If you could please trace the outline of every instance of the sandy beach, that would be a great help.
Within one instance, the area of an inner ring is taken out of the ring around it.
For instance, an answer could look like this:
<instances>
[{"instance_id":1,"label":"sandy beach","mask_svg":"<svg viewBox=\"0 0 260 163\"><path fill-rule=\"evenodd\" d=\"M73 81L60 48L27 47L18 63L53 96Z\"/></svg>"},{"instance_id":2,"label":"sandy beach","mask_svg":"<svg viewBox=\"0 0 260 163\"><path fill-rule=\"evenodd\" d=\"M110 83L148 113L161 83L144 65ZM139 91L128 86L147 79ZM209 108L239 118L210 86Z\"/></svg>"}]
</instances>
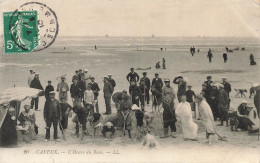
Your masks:
<instances>
[{"instance_id":1,"label":"sandy beach","mask_svg":"<svg viewBox=\"0 0 260 163\"><path fill-rule=\"evenodd\" d=\"M125 78L131 67L138 68L142 68L153 67L149 70L146 70L147 75L150 79L154 78L154 73L159 73L162 79L169 78L175 91L177 91L177 86L171 82L179 74L188 78L188 83L197 94L201 91L201 85L208 75L213 76L213 81L220 82L222 76L226 76L232 87L231 96L231 106L235 108L240 104L242 98L235 98L235 93L234 88L239 89L249 89L254 82L259 82L259 76L260 40L256 38L158 38L90 37L58 37L56 41L51 47L39 52L22 55L0 55L0 90L15 86L23 86L27 87L27 79L29 75L29 69L33 69L40 74L40 80L43 87L47 86L47 81L51 80L55 90L59 81L55 79L64 74L66 74L68 84L71 85L71 79L76 69L88 69L90 74L95 77L100 87L99 104L101 113L105 112L105 108L103 94L103 77L111 73L116 83L115 92L124 90L128 90L129 84ZM124 156L131 158L128 162L136 162L135 157L140 158L140 162L145 161L150 162L175 160L175 162L259 162L259 142L256 135L249 136L246 131L231 132L229 127L216 127L219 134L226 137L228 141L220 141L216 135L213 137L213 141L211 146L206 145L205 132L204 127L198 119L194 121L199 124L198 141L184 141L181 133L181 129L177 128L177 138L159 139L159 134L155 134L159 144L157 148L152 150L142 149L140 141L130 141L127 137L123 138L118 132L117 137L110 141L103 139L100 132L98 136L94 141L91 136L86 136L83 142L72 135L75 131L73 122L69 118L69 126L66 135L67 141L62 140L57 143L53 141L46 143L44 142L45 130L45 125L42 112L45 98L40 96L39 106L41 111L36 112L36 123L39 127L39 134L36 140L29 144L22 143L18 149L1 149L1 155L4 156L13 151L17 151L17 156L10 158L10 162L14 159L22 159L31 155L38 156L33 158L36 160L43 157L49 162L59 156L52 154L42 156L38 151L40 149L56 150L67 153L69 149L83 151L92 151L86 155L78 154L65 154L59 162L71 160L72 162L75 155L79 161L81 159L97 159L100 157L105 158L109 162L118 162L122 161ZM226 46L232 49L239 47L239 51L228 53L228 61L224 64L222 56ZM159 61L162 62L163 57L166 61L167 70L159 69L155 69L155 63ZM257 64L256 66L250 66L249 61L249 54L254 54ZM194 46L201 51L192 57L189 51L190 46ZM213 58L212 63L209 63L206 56L209 48L212 48ZM246 93L246 99L250 104L254 101L248 97L250 93ZM152 112L151 106L146 106L145 111ZM101 151L101 154L92 154L94 149ZM120 154L114 157L113 150L118 150ZM112 102L112 112L116 112L115 106ZM135 70L141 77L143 71ZM24 154L24 150L29 150L30 154ZM94 50L94 45L97 45L97 50ZM69 98L69 104L72 104L71 98ZM161 47L167 50L160 51ZM174 104L178 104L177 99ZM240 50L244 47L245 51ZM1 47L0 52L3 52Z\"/></svg>"}]
</instances>

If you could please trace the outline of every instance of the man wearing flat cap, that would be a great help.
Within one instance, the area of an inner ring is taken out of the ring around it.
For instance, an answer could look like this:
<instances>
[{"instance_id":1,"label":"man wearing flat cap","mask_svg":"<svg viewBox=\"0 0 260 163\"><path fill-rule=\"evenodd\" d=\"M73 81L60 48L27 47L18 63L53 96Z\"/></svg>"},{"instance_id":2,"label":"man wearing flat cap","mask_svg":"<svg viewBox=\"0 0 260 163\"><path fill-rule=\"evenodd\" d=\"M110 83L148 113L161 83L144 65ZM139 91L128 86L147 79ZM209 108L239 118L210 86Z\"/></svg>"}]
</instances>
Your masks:
<instances>
[{"instance_id":1,"label":"man wearing flat cap","mask_svg":"<svg viewBox=\"0 0 260 163\"><path fill-rule=\"evenodd\" d=\"M147 76L147 72L143 72L143 76L140 81L143 80L144 80L145 92L145 99L147 103L148 106L149 104L150 98L149 94L150 86L151 82L150 84L150 80Z\"/></svg>"},{"instance_id":2,"label":"man wearing flat cap","mask_svg":"<svg viewBox=\"0 0 260 163\"><path fill-rule=\"evenodd\" d=\"M30 88L34 88L37 89L44 90L40 82L39 78L39 74L37 73L36 72L35 76L30 85ZM32 98L31 105L32 110L35 102L35 110L38 111L40 110L38 108L39 96L35 97L37 98Z\"/></svg>"},{"instance_id":3,"label":"man wearing flat cap","mask_svg":"<svg viewBox=\"0 0 260 163\"><path fill-rule=\"evenodd\" d=\"M112 86L110 82L108 81L108 77L105 76L103 81L104 83L103 91L104 95L105 102L106 108L106 112L103 114L110 114L112 113L111 108L111 98L113 91L114 91Z\"/></svg>"},{"instance_id":4,"label":"man wearing flat cap","mask_svg":"<svg viewBox=\"0 0 260 163\"><path fill-rule=\"evenodd\" d=\"M60 103L62 98L63 100L63 101L67 103L67 96L69 89L68 83L65 82L66 79L65 76L62 76L61 78L61 82L58 83L56 91L59 92L59 99Z\"/></svg>"},{"instance_id":5,"label":"man wearing flat cap","mask_svg":"<svg viewBox=\"0 0 260 163\"><path fill-rule=\"evenodd\" d=\"M224 85L224 89L227 93L229 97L229 93L231 92L231 87L230 83L227 82L227 78L226 77L222 77L222 83L220 83Z\"/></svg>"},{"instance_id":6,"label":"man wearing flat cap","mask_svg":"<svg viewBox=\"0 0 260 163\"><path fill-rule=\"evenodd\" d=\"M58 132L57 127L59 122L62 118L61 117L61 110L60 106L59 101L55 99L55 92L53 91L49 93L50 95L50 100L48 100L45 102L44 109L44 119L46 123L46 133L45 140L46 142L50 140L50 131L51 125L53 125L54 131L54 138L56 141L60 141L58 137Z\"/></svg>"},{"instance_id":7,"label":"man wearing flat cap","mask_svg":"<svg viewBox=\"0 0 260 163\"><path fill-rule=\"evenodd\" d=\"M51 85L51 81L48 81L48 85L46 87L44 93L45 91L45 97L47 101L49 98L49 93L52 91L54 91L54 87Z\"/></svg>"},{"instance_id":8,"label":"man wearing flat cap","mask_svg":"<svg viewBox=\"0 0 260 163\"><path fill-rule=\"evenodd\" d=\"M135 71L134 73L134 68L131 68L130 71L131 71L126 77L126 78L129 83L133 80L137 82L139 81L139 76Z\"/></svg>"}]
</instances>

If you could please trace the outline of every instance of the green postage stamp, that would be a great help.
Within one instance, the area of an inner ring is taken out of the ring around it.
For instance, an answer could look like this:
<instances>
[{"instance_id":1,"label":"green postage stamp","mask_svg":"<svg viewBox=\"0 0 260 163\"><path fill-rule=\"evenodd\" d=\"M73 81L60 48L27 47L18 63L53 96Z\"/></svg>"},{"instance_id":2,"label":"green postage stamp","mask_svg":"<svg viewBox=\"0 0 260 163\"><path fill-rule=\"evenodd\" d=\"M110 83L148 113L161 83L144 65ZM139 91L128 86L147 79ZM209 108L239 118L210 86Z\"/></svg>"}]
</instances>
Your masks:
<instances>
[{"instance_id":1,"label":"green postage stamp","mask_svg":"<svg viewBox=\"0 0 260 163\"><path fill-rule=\"evenodd\" d=\"M3 14L4 38L4 48L5 54L19 54L28 53L35 49L38 45L38 30L37 17L38 19L37 11L17 11L13 12L4 12Z\"/></svg>"}]
</instances>

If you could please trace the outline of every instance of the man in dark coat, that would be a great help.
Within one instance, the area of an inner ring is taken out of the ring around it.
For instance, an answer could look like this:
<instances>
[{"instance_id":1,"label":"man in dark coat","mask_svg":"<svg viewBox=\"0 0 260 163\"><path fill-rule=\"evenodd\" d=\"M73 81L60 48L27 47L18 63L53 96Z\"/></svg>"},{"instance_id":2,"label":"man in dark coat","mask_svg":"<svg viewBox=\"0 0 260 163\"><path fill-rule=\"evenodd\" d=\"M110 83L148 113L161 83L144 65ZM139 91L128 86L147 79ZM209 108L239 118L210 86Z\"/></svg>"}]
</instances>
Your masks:
<instances>
[{"instance_id":1,"label":"man in dark coat","mask_svg":"<svg viewBox=\"0 0 260 163\"><path fill-rule=\"evenodd\" d=\"M86 86L84 80L84 78L80 79L78 81L78 86L80 90L79 95L80 93L80 99L83 100L84 96L84 91L86 90Z\"/></svg>"},{"instance_id":2,"label":"man in dark coat","mask_svg":"<svg viewBox=\"0 0 260 163\"><path fill-rule=\"evenodd\" d=\"M99 113L99 112L98 97L100 89L98 84L95 82L95 78L91 76L90 78L91 82L89 84L91 88L92 92L93 90L95 103L96 112Z\"/></svg>"},{"instance_id":3,"label":"man in dark coat","mask_svg":"<svg viewBox=\"0 0 260 163\"><path fill-rule=\"evenodd\" d=\"M181 97L186 94L187 87L187 83L184 81L182 76L178 76L174 78L173 82L174 84L178 84L178 88L177 95L179 103L181 101Z\"/></svg>"},{"instance_id":4,"label":"man in dark coat","mask_svg":"<svg viewBox=\"0 0 260 163\"><path fill-rule=\"evenodd\" d=\"M66 102L66 98L64 97L62 97L60 102L61 114L61 118L62 118L59 125L60 126L60 130L63 132L65 132L66 128L67 130L68 124L68 115L69 111L73 108Z\"/></svg>"},{"instance_id":5,"label":"man in dark coat","mask_svg":"<svg viewBox=\"0 0 260 163\"><path fill-rule=\"evenodd\" d=\"M113 88L114 89L116 85L116 83L114 79L112 79L112 74L109 74L108 76L108 80L111 84Z\"/></svg>"},{"instance_id":6,"label":"man in dark coat","mask_svg":"<svg viewBox=\"0 0 260 163\"><path fill-rule=\"evenodd\" d=\"M229 110L228 106L229 102L229 98L227 93L224 89L224 85L222 84L220 84L219 87L218 105L218 108L219 110L221 123L217 126L223 126L223 121L226 121L226 127L230 126L228 124L228 110Z\"/></svg>"},{"instance_id":7,"label":"man in dark coat","mask_svg":"<svg viewBox=\"0 0 260 163\"><path fill-rule=\"evenodd\" d=\"M77 70L76 69L75 74L72 78L72 83L76 77L79 81L79 71Z\"/></svg>"},{"instance_id":8,"label":"man in dark coat","mask_svg":"<svg viewBox=\"0 0 260 163\"><path fill-rule=\"evenodd\" d=\"M114 91L112 86L110 82L108 81L108 77L104 77L104 85L103 90L105 102L106 108L106 112L103 114L110 114L112 113L111 108L111 98L113 91Z\"/></svg>"},{"instance_id":9,"label":"man in dark coat","mask_svg":"<svg viewBox=\"0 0 260 163\"><path fill-rule=\"evenodd\" d=\"M155 73L155 77L152 81L152 86L153 86L151 90L154 100L153 105L155 106L159 106L161 104L162 98L162 91L163 83L161 79L160 77L159 79L159 74L157 73Z\"/></svg>"},{"instance_id":10,"label":"man in dark coat","mask_svg":"<svg viewBox=\"0 0 260 163\"><path fill-rule=\"evenodd\" d=\"M145 90L145 100L147 101L147 105L149 105L150 98L149 94L150 86L151 82L150 84L150 80L147 76L147 72L143 72L143 78L142 76L141 80L144 80L145 85L144 85L146 89Z\"/></svg>"},{"instance_id":11,"label":"man in dark coat","mask_svg":"<svg viewBox=\"0 0 260 163\"><path fill-rule=\"evenodd\" d=\"M139 106L139 102L141 95L141 91L139 87L138 85L137 87L136 81L132 80L131 83L131 85L129 87L129 93L131 97L130 97L132 101L132 103L137 105L138 106Z\"/></svg>"},{"instance_id":12,"label":"man in dark coat","mask_svg":"<svg viewBox=\"0 0 260 163\"><path fill-rule=\"evenodd\" d=\"M174 138L176 137L175 135L176 129L175 122L177 122L176 116L175 113L174 103L174 99L171 97L170 92L166 92L166 94L162 100L162 105L164 110L163 111L163 119L164 133L164 137L167 137L168 135L169 126L170 127L172 134L170 135Z\"/></svg>"},{"instance_id":13,"label":"man in dark coat","mask_svg":"<svg viewBox=\"0 0 260 163\"><path fill-rule=\"evenodd\" d=\"M232 91L230 83L227 82L227 78L226 77L222 77L222 83L224 86L224 90L227 92L228 96L229 97L229 93L231 92L231 89ZM228 107L229 108L230 103L231 99L229 98L229 104Z\"/></svg>"},{"instance_id":14,"label":"man in dark coat","mask_svg":"<svg viewBox=\"0 0 260 163\"><path fill-rule=\"evenodd\" d=\"M212 83L211 85L211 89L208 95L209 96L208 99L208 104L209 104L212 111L215 122L220 116L219 114L220 112L218 107L218 103L219 91L217 87L219 86L215 83Z\"/></svg>"},{"instance_id":15,"label":"man in dark coat","mask_svg":"<svg viewBox=\"0 0 260 163\"><path fill-rule=\"evenodd\" d=\"M44 119L46 123L46 133L45 140L46 142L50 140L50 129L52 124L53 124L54 132L54 138L56 141L60 141L60 139L58 137L58 132L57 127L60 120L62 119L61 114L61 110L59 102L56 98L55 100L55 92L53 91L49 93L50 95L50 99L48 100L46 100L44 107Z\"/></svg>"},{"instance_id":16,"label":"man in dark coat","mask_svg":"<svg viewBox=\"0 0 260 163\"><path fill-rule=\"evenodd\" d=\"M227 57L227 53L224 52L223 55L224 63L226 63L228 58Z\"/></svg>"},{"instance_id":17,"label":"man in dark coat","mask_svg":"<svg viewBox=\"0 0 260 163\"><path fill-rule=\"evenodd\" d=\"M127 79L129 83L133 80L135 80L137 83L139 80L139 76L135 71L134 73L134 68L131 68L130 70L131 72L126 76L126 80Z\"/></svg>"},{"instance_id":18,"label":"man in dark coat","mask_svg":"<svg viewBox=\"0 0 260 163\"><path fill-rule=\"evenodd\" d=\"M253 86L255 90L256 94L255 92L254 100L254 104L256 108L258 116L259 118L260 116L260 87L259 83L255 83Z\"/></svg>"},{"instance_id":19,"label":"man in dark coat","mask_svg":"<svg viewBox=\"0 0 260 163\"><path fill-rule=\"evenodd\" d=\"M206 86L206 88L204 92L205 92L205 96L204 96L206 99L207 103L209 103L209 95L212 89L211 83L212 84L213 83L212 78L211 76L207 76L207 81L204 82L204 83Z\"/></svg>"},{"instance_id":20,"label":"man in dark coat","mask_svg":"<svg viewBox=\"0 0 260 163\"><path fill-rule=\"evenodd\" d=\"M51 85L51 81L48 81L48 85L46 87L44 93L45 91L45 97L47 101L49 98L49 93L52 91L54 91L54 87Z\"/></svg>"},{"instance_id":21,"label":"man in dark coat","mask_svg":"<svg viewBox=\"0 0 260 163\"><path fill-rule=\"evenodd\" d=\"M209 58L209 63L213 62L212 61L213 53L212 55L211 49L209 49L207 57Z\"/></svg>"},{"instance_id":22,"label":"man in dark coat","mask_svg":"<svg viewBox=\"0 0 260 163\"><path fill-rule=\"evenodd\" d=\"M80 89L78 83L78 78L74 78L73 81L73 82L70 87L70 92L73 103L73 107L77 105L75 104L79 101L80 97Z\"/></svg>"},{"instance_id":23,"label":"man in dark coat","mask_svg":"<svg viewBox=\"0 0 260 163\"><path fill-rule=\"evenodd\" d=\"M227 82L227 78L226 77L222 77L222 84L224 85L224 89L227 93L229 97L229 93L231 92L231 87L230 83Z\"/></svg>"},{"instance_id":24,"label":"man in dark coat","mask_svg":"<svg viewBox=\"0 0 260 163\"><path fill-rule=\"evenodd\" d=\"M41 89L39 90L44 90L40 82L39 78L39 74L37 73L36 72L35 76L30 85L30 88ZM35 97L37 98L32 98L31 102L31 106L32 110L35 102L35 109L36 111L40 111L40 109L38 109L39 96Z\"/></svg>"}]
</instances>

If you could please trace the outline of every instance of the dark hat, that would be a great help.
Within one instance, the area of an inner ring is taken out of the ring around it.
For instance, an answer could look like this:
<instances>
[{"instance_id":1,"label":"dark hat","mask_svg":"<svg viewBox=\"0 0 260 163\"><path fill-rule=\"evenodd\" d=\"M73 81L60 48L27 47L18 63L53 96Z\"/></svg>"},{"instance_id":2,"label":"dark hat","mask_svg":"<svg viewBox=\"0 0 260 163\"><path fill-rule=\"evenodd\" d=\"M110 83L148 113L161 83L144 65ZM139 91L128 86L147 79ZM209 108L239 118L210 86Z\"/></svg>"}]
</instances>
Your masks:
<instances>
[{"instance_id":1,"label":"dark hat","mask_svg":"<svg viewBox=\"0 0 260 163\"><path fill-rule=\"evenodd\" d=\"M127 91L125 90L123 90L122 93L127 93Z\"/></svg>"},{"instance_id":2,"label":"dark hat","mask_svg":"<svg viewBox=\"0 0 260 163\"><path fill-rule=\"evenodd\" d=\"M143 72L143 74L147 74L147 72Z\"/></svg>"},{"instance_id":3,"label":"dark hat","mask_svg":"<svg viewBox=\"0 0 260 163\"><path fill-rule=\"evenodd\" d=\"M104 76L104 79L108 79L108 77L106 76Z\"/></svg>"},{"instance_id":4,"label":"dark hat","mask_svg":"<svg viewBox=\"0 0 260 163\"><path fill-rule=\"evenodd\" d=\"M129 69L131 70L135 69L133 68Z\"/></svg>"},{"instance_id":5,"label":"dark hat","mask_svg":"<svg viewBox=\"0 0 260 163\"><path fill-rule=\"evenodd\" d=\"M75 72L79 72L77 69Z\"/></svg>"},{"instance_id":6,"label":"dark hat","mask_svg":"<svg viewBox=\"0 0 260 163\"><path fill-rule=\"evenodd\" d=\"M207 76L207 79L211 79L213 77L211 76Z\"/></svg>"},{"instance_id":7,"label":"dark hat","mask_svg":"<svg viewBox=\"0 0 260 163\"><path fill-rule=\"evenodd\" d=\"M95 79L94 76L90 76L89 78L91 79Z\"/></svg>"},{"instance_id":8,"label":"dark hat","mask_svg":"<svg viewBox=\"0 0 260 163\"><path fill-rule=\"evenodd\" d=\"M79 71L82 71L82 69L79 69Z\"/></svg>"},{"instance_id":9,"label":"dark hat","mask_svg":"<svg viewBox=\"0 0 260 163\"><path fill-rule=\"evenodd\" d=\"M160 74L156 73L155 72L155 76L158 76Z\"/></svg>"},{"instance_id":10,"label":"dark hat","mask_svg":"<svg viewBox=\"0 0 260 163\"><path fill-rule=\"evenodd\" d=\"M62 76L61 79L65 79L65 76Z\"/></svg>"},{"instance_id":11,"label":"dark hat","mask_svg":"<svg viewBox=\"0 0 260 163\"><path fill-rule=\"evenodd\" d=\"M190 85L188 85L188 87L193 87Z\"/></svg>"},{"instance_id":12,"label":"dark hat","mask_svg":"<svg viewBox=\"0 0 260 163\"><path fill-rule=\"evenodd\" d=\"M77 77L73 77L73 80L79 80L79 78Z\"/></svg>"},{"instance_id":13,"label":"dark hat","mask_svg":"<svg viewBox=\"0 0 260 163\"><path fill-rule=\"evenodd\" d=\"M202 83L202 86L206 86L206 84L204 83Z\"/></svg>"},{"instance_id":14,"label":"dark hat","mask_svg":"<svg viewBox=\"0 0 260 163\"><path fill-rule=\"evenodd\" d=\"M51 83L51 81L48 81L48 83Z\"/></svg>"}]
</instances>

